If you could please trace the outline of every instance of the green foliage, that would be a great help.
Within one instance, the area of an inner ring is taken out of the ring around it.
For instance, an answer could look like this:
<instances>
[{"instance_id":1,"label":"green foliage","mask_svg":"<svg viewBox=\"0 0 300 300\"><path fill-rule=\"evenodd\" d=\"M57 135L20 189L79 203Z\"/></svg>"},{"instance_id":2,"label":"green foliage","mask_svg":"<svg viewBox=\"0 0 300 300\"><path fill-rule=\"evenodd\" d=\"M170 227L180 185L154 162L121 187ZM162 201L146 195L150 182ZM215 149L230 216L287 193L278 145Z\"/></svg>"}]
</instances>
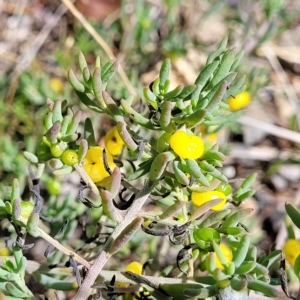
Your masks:
<instances>
[{"instance_id":1,"label":"green foliage","mask_svg":"<svg viewBox=\"0 0 300 300\"><path fill-rule=\"evenodd\" d=\"M27 262L26 256L24 258L21 248L14 244L13 249L13 257L14 261L9 260L11 259L5 258L3 260L3 264L0 268L0 290L11 295L11 299L36 299L26 285L24 279Z\"/></svg>"},{"instance_id":2,"label":"green foliage","mask_svg":"<svg viewBox=\"0 0 300 300\"><path fill-rule=\"evenodd\" d=\"M81 102L95 112L108 114L116 123L118 132L130 154L141 159L139 169L128 177L121 177L117 167L113 172L111 182L107 185L107 190L96 188L89 177L89 170L81 166L87 153L87 149L95 147L95 138L93 125L90 119L85 120L84 137L79 144L74 143L78 138L78 127L80 120L80 111L74 113L71 108L66 109L67 102L48 100L48 113L45 119L45 132L42 139L43 153L37 151L37 157L27 151L24 156L35 164L47 161L55 170L55 174L71 172L73 168L65 165L64 153L68 151L78 152L80 164L73 165L84 181L102 201L103 208L102 213L107 219L117 223L120 228L112 242L108 241L104 244L108 252L107 258L117 252L121 251L125 244L131 240L143 221L141 217L136 217L137 210L135 206L141 207L146 198L137 194L135 202L128 201L126 205L127 215L122 214L123 209L113 201L121 185L134 190L128 180L138 180L145 176L148 180L149 191L147 195L160 196L172 190L166 198L159 201L168 205L167 209L161 213L147 212L146 217L154 225L150 227L141 226L145 232L153 236L169 235L172 244L183 244L187 238L186 229L190 230L196 243L189 246L200 253L202 269L207 271L215 283L206 289L193 280L189 285L179 285L175 293L164 281L164 277L159 278L159 285L164 294L182 299L190 297L215 295L218 291L230 287L238 291L245 288L263 292L267 295L275 295L275 290L264 281L268 273L268 269L259 264L254 256L250 261L252 249L248 235L240 224L253 210L249 209L234 211L228 209L207 215L210 208L221 202L219 198L204 204L195 210L188 200L192 191L203 188L210 190L213 181L217 182L216 188L222 182L228 185L228 179L218 170L225 156L215 148L207 148L200 158L181 158L174 149L177 145L168 141L177 130L186 130L192 136L196 127L207 121L212 121L228 111L227 107L222 105L228 82L232 83L235 77L230 77L233 62L241 56L234 51L226 49L226 41L222 41L217 51L208 58L208 64L197 78L194 85L180 87L169 92L170 59L165 60L162 64L158 79L153 84L153 88L144 88L144 96L151 108L142 115L133 106L133 101L122 99L120 107L104 89L115 73L117 65L113 62L108 62L102 68L98 57L94 71L90 72L83 55L79 55L79 63L83 81L78 80L73 71L69 71L69 79ZM254 192L251 188L256 177L252 175L245 179L237 190L231 194L231 189L227 188L226 195L237 206ZM164 140L160 139L162 146L156 147L149 144L135 132L132 124L138 125L154 133L159 132L158 136L164 136ZM46 236L39 227L39 212L33 212L27 220L21 221L32 236ZM178 269L186 268L186 260L197 260L187 252L189 248L183 248L178 255ZM49 287L68 289L66 285L58 286L55 280L38 274L37 279ZM227 258L219 246L222 237L226 239L233 254L232 260ZM181 210L185 212L183 217L187 222L174 221L172 216ZM215 252L223 267L217 267L214 255L208 251ZM56 213L64 219L65 208L60 207ZM6 211L12 213L15 219L19 220L15 207ZM205 219L199 224L198 217L206 213ZM207 76L209 65L215 62L214 67ZM249 272L254 280L248 280L245 274ZM170 229L165 230L158 227L167 224ZM96 206L85 199L86 205L92 207ZM194 183L190 184L187 174L194 179ZM134 281L141 283L141 277L134 277ZM190 218L186 215L188 211L192 212ZM187 101L192 102L190 106L186 105ZM153 292L159 293L156 287ZM79 200L84 201L82 195Z\"/></svg>"},{"instance_id":3,"label":"green foliage","mask_svg":"<svg viewBox=\"0 0 300 300\"><path fill-rule=\"evenodd\" d=\"M201 130L202 125L213 133L237 120L245 111L231 112L226 102L229 96L239 94L253 81L259 87L266 83L266 72L261 70L251 72L249 77L239 75L240 61L244 53L227 47L227 39L222 40L217 49L210 54L193 84L173 86L170 77L172 60L185 53L186 33L181 31L177 18L179 1L164 1L164 5L170 12L165 19L159 18L154 22L155 9L148 1L138 1L130 15L122 5L119 18L113 20L108 33L104 24L95 25L110 45L114 41L125 55L124 64L134 81L141 72L156 61L151 46L157 42L158 48L155 54L158 58L165 57L156 78L151 85L140 91L141 103L129 95L116 75L118 68L118 61L103 61L96 55L94 66L87 62L83 53L79 53L79 67L68 72L69 81L79 99L79 108L70 106L67 100L46 100L47 112L43 104L43 97L56 98L58 92L47 90L48 76L23 74L13 111L23 136L29 135L24 127L41 129L31 139L26 137L25 144L21 149L32 167L28 172L33 183L31 199L23 199L27 164L14 145L15 141L3 133L1 144L4 155L0 157L1 173L12 172L14 179L11 190L0 198L0 218L12 222L10 232L20 244L13 244L14 263L4 257L0 272L0 289L11 299L33 298L24 281L26 262L21 249L27 249L20 237L27 234L44 239L50 243L45 253L48 264L60 264L68 261L70 268L39 269L32 272L34 277L40 284L50 289L67 291L80 288L76 299L87 298L98 276L104 277L97 289L102 293L123 294L136 291L134 284L143 285L144 291L159 299L195 299L218 296L229 300L236 291L237 299L252 290L274 298L278 292L269 282L274 282L269 270L277 269L282 253L278 250L257 259L257 247L251 243L244 221L253 211L249 208L237 208L254 193L255 174L246 177L237 189L233 189L221 169L226 156L219 146L205 143L201 157L183 156L175 149L185 146L189 150L191 145L184 141L170 143L175 132L181 131L202 141L206 136ZM110 162L107 148L102 157L94 157L90 165L99 165L96 170L88 169L86 161L91 160L88 151L98 146L97 129L92 113L98 118L102 114L116 124L117 131L124 145L123 151ZM101 270L109 258L116 253L125 261L131 252L147 260L150 265L147 276L126 272ZM248 53L275 34L278 29L275 19L285 9L281 0L270 3L263 2L262 8L267 18L266 30L258 38L257 43ZM159 236L168 236L171 249L178 252L176 265L167 260L165 270L157 270L155 254L160 242ZM197 207L190 201L193 191L200 192L218 191L225 195L227 206L219 211L210 211L223 200L213 199ZM70 194L65 194L55 176L68 175L75 171L83 184L78 191L78 201ZM98 45L77 27L78 47L85 53L95 50ZM287 213L297 226L299 212L292 205L286 204ZM35 179L40 179L48 191L46 203L43 207L40 188ZM95 171L107 173L106 181L94 182L91 178ZM64 60L58 50L56 56L61 65L74 67L73 58ZM25 215L21 205L26 200L33 205L31 212ZM28 104L43 105L36 110L31 108L24 119L24 107ZM81 277L77 264L89 269L89 276ZM167 34L161 38L157 33L164 24ZM132 20L133 31L127 32L128 17ZM295 274L299 276L299 256L294 267ZM126 286L118 287L113 276L122 281ZM3 131L9 128L9 120L5 118ZM223 250L223 244L228 246L231 257ZM246 23L244 30L248 34L253 34ZM6 114L10 111L1 105L1 112ZM85 229L79 238L78 227ZM83 125L81 108L85 110ZM69 97L68 88L62 94ZM151 198L151 206L144 205ZM200 271L205 272L205 276L199 276ZM142 240L146 240L147 248L143 245Z\"/></svg>"}]
</instances>

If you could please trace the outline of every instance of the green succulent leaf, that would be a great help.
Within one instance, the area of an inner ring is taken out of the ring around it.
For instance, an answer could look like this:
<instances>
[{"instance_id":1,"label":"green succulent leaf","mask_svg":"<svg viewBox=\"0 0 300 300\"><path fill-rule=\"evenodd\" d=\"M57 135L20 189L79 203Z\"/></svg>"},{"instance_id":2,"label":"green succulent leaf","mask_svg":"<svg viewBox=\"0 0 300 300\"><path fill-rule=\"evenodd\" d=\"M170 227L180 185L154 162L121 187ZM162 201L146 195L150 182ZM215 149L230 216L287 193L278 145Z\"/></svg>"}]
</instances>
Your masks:
<instances>
[{"instance_id":1,"label":"green succulent leaf","mask_svg":"<svg viewBox=\"0 0 300 300\"><path fill-rule=\"evenodd\" d=\"M247 287L252 290L263 293L265 295L269 297L278 297L278 291L273 287L267 283L257 280L249 280L248 283Z\"/></svg>"},{"instance_id":2,"label":"green succulent leaf","mask_svg":"<svg viewBox=\"0 0 300 300\"><path fill-rule=\"evenodd\" d=\"M107 83L114 75L116 72L118 68L118 62L116 61L109 61L102 67L101 72L101 80L103 84Z\"/></svg>"},{"instance_id":3,"label":"green succulent leaf","mask_svg":"<svg viewBox=\"0 0 300 300\"><path fill-rule=\"evenodd\" d=\"M297 279L300 279L300 255L298 255L295 261L294 266L294 271L295 275L299 278Z\"/></svg>"},{"instance_id":4,"label":"green succulent leaf","mask_svg":"<svg viewBox=\"0 0 300 300\"><path fill-rule=\"evenodd\" d=\"M75 91L75 92L81 102L85 105L90 109L98 113L102 113L103 111L101 107L100 107L92 100L86 95L86 93L76 90Z\"/></svg>"},{"instance_id":5,"label":"green succulent leaf","mask_svg":"<svg viewBox=\"0 0 300 300\"><path fill-rule=\"evenodd\" d=\"M237 291L241 291L246 289L247 287L247 283L248 283L246 279L237 277L238 276L235 276L230 280L230 284L233 290Z\"/></svg>"},{"instance_id":6,"label":"green succulent leaf","mask_svg":"<svg viewBox=\"0 0 300 300\"><path fill-rule=\"evenodd\" d=\"M171 60L168 58L164 60L161 66L159 76L159 84L160 90L163 90L165 86L166 81L168 80L171 67Z\"/></svg>"},{"instance_id":7,"label":"green succulent leaf","mask_svg":"<svg viewBox=\"0 0 300 300\"><path fill-rule=\"evenodd\" d=\"M222 225L220 229L221 231L225 230L225 231L229 228L227 227L232 227L237 226L237 224L250 215L253 211L253 209L251 208L248 208L244 209L234 212L228 216Z\"/></svg>"},{"instance_id":8,"label":"green succulent leaf","mask_svg":"<svg viewBox=\"0 0 300 300\"><path fill-rule=\"evenodd\" d=\"M193 231L193 236L195 240L195 241L200 248L204 250L212 250L213 248L213 244L215 243L219 244L221 239L220 235L218 231L212 228L198 228Z\"/></svg>"},{"instance_id":9,"label":"green succulent leaf","mask_svg":"<svg viewBox=\"0 0 300 300\"><path fill-rule=\"evenodd\" d=\"M290 203L286 203L285 205L285 209L288 215L291 219L294 224L300 229L300 214L298 210L291 204Z\"/></svg>"},{"instance_id":10,"label":"green succulent leaf","mask_svg":"<svg viewBox=\"0 0 300 300\"><path fill-rule=\"evenodd\" d=\"M250 237L247 235L241 236L239 244L237 248L233 253L233 257L232 261L235 265L238 268L244 261L246 257L247 253L249 249L250 243Z\"/></svg>"},{"instance_id":11,"label":"green succulent leaf","mask_svg":"<svg viewBox=\"0 0 300 300\"><path fill-rule=\"evenodd\" d=\"M182 283L178 284L161 284L160 287L163 290L170 296L177 300L184 300L191 299L191 297L195 297L204 298L210 297L216 294L216 290L214 286L205 288L200 284L198 283Z\"/></svg>"},{"instance_id":12,"label":"green succulent leaf","mask_svg":"<svg viewBox=\"0 0 300 300\"><path fill-rule=\"evenodd\" d=\"M129 181L135 180L147 174L150 170L151 166L153 162L153 159L150 159L140 164L138 169L134 172L128 175L127 179Z\"/></svg>"},{"instance_id":13,"label":"green succulent leaf","mask_svg":"<svg viewBox=\"0 0 300 300\"><path fill-rule=\"evenodd\" d=\"M65 280L62 281L62 280L51 277L45 274L38 273L34 273L33 275L38 282L43 285L51 289L63 291L70 291L76 289L78 286L79 285L75 282L68 282Z\"/></svg>"}]
</instances>

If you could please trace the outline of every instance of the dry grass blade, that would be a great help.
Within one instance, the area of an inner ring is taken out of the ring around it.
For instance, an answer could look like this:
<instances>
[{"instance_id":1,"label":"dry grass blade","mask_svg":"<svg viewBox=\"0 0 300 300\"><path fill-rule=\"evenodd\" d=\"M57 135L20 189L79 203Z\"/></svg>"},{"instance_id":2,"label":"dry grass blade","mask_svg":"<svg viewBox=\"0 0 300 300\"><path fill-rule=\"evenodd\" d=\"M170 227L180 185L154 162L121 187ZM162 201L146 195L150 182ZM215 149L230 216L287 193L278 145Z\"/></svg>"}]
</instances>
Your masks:
<instances>
[{"instance_id":1,"label":"dry grass blade","mask_svg":"<svg viewBox=\"0 0 300 300\"><path fill-rule=\"evenodd\" d=\"M30 64L36 56L37 53L46 40L48 36L54 27L57 26L58 22L65 13L66 13L67 9L64 5L60 5L53 15L48 19L44 27L36 37L31 46L30 49L26 49L18 59L16 63L16 66L12 75L11 79L11 83L6 96L6 102L10 103L13 101L18 84L18 80L19 76Z\"/></svg>"},{"instance_id":2,"label":"dry grass blade","mask_svg":"<svg viewBox=\"0 0 300 300\"><path fill-rule=\"evenodd\" d=\"M79 21L83 26L91 35L95 40L102 48L110 59L112 60L116 60L117 59L110 48L107 44L86 19L76 8L72 3L70 0L61 0L64 4L70 11ZM119 65L118 70L118 72L124 83L127 88L133 96L137 97L137 93L133 86L132 85L121 65Z\"/></svg>"}]
</instances>

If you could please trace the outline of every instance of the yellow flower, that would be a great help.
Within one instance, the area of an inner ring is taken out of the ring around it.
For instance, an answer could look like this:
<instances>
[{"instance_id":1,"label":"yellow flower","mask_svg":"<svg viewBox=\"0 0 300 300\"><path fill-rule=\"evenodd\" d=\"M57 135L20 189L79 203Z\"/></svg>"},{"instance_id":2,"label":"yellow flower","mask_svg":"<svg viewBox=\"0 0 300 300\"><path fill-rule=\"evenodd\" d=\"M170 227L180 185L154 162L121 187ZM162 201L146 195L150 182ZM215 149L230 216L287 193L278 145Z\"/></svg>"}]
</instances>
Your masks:
<instances>
[{"instance_id":1,"label":"yellow flower","mask_svg":"<svg viewBox=\"0 0 300 300\"><path fill-rule=\"evenodd\" d=\"M223 192L217 191L209 191L207 192L192 192L191 198L194 205L199 206L200 206L205 203L214 199L217 199L220 198L224 200L219 204L211 208L211 210L217 211L222 210L226 203L226 196Z\"/></svg>"},{"instance_id":2,"label":"yellow flower","mask_svg":"<svg viewBox=\"0 0 300 300\"><path fill-rule=\"evenodd\" d=\"M230 248L224 244L220 244L219 246L221 249L229 264L229 262L231 262L233 257L232 252ZM216 263L216 267L222 270L224 269L224 267L221 263L217 255L214 252Z\"/></svg>"},{"instance_id":3,"label":"yellow flower","mask_svg":"<svg viewBox=\"0 0 300 300\"><path fill-rule=\"evenodd\" d=\"M120 154L122 150L124 143L118 132L116 125L115 127L111 128L105 137L105 147L110 154L114 156L116 156Z\"/></svg>"},{"instance_id":4,"label":"yellow flower","mask_svg":"<svg viewBox=\"0 0 300 300\"><path fill-rule=\"evenodd\" d=\"M126 266L125 271L129 271L134 273L138 275L140 275L142 274L142 270L143 268L142 264L136 261L133 261ZM129 284L121 282L116 282L115 285L121 287L125 287L129 286Z\"/></svg>"},{"instance_id":5,"label":"yellow flower","mask_svg":"<svg viewBox=\"0 0 300 300\"><path fill-rule=\"evenodd\" d=\"M170 146L177 155L182 158L187 159L197 159L201 157L204 151L204 144L201 138L195 135L191 134L187 134L186 132L182 131L177 131L171 136L170 141Z\"/></svg>"},{"instance_id":6,"label":"yellow flower","mask_svg":"<svg viewBox=\"0 0 300 300\"><path fill-rule=\"evenodd\" d=\"M10 250L6 247L2 248L0 248L0 256L9 256L10 254Z\"/></svg>"},{"instance_id":7,"label":"yellow flower","mask_svg":"<svg viewBox=\"0 0 300 300\"><path fill-rule=\"evenodd\" d=\"M55 92L58 94L62 92L63 90L63 82L58 78L51 78L49 81L50 88Z\"/></svg>"},{"instance_id":8,"label":"yellow flower","mask_svg":"<svg viewBox=\"0 0 300 300\"><path fill-rule=\"evenodd\" d=\"M283 248L284 253L287 261L292 265L294 265L296 259L300 253L300 241L293 239L289 239L285 244Z\"/></svg>"},{"instance_id":9,"label":"yellow flower","mask_svg":"<svg viewBox=\"0 0 300 300\"><path fill-rule=\"evenodd\" d=\"M125 270L125 271L129 271L134 273L138 275L141 275L142 273L142 268L143 268L142 264L136 261L134 261L127 265L127 266Z\"/></svg>"},{"instance_id":10,"label":"yellow flower","mask_svg":"<svg viewBox=\"0 0 300 300\"><path fill-rule=\"evenodd\" d=\"M228 103L230 107L231 111L236 111L241 109L245 107L249 104L251 100L251 96L249 92L247 91L245 91L240 93L234 97L231 96L228 100Z\"/></svg>"},{"instance_id":11,"label":"yellow flower","mask_svg":"<svg viewBox=\"0 0 300 300\"><path fill-rule=\"evenodd\" d=\"M84 160L84 168L87 173L93 182L94 182L98 185L102 185L101 181L109 179L110 175L109 174L106 170L104 166L103 157L103 148L99 146L95 146L97 147L90 148L87 152L86 156ZM116 166L113 161L113 159L110 153L106 152L107 159L109 168L110 168L112 172Z\"/></svg>"}]
</instances>

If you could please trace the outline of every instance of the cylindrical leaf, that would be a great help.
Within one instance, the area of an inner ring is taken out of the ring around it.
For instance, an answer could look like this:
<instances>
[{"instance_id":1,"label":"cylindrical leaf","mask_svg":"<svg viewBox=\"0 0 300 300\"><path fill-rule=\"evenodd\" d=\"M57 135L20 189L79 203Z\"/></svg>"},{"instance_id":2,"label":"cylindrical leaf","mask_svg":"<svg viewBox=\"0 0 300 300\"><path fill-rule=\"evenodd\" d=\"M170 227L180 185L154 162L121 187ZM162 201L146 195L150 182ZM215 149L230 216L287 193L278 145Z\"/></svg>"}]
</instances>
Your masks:
<instances>
[{"instance_id":1,"label":"cylindrical leaf","mask_svg":"<svg viewBox=\"0 0 300 300\"><path fill-rule=\"evenodd\" d=\"M248 288L255 291L260 292L269 297L278 297L278 293L277 289L276 289L267 283L257 280L249 280L248 283Z\"/></svg>"},{"instance_id":2,"label":"cylindrical leaf","mask_svg":"<svg viewBox=\"0 0 300 300\"><path fill-rule=\"evenodd\" d=\"M235 274L246 274L250 272L255 268L256 264L256 262L255 261L245 262L247 261L243 262L237 269L236 267Z\"/></svg>"},{"instance_id":3,"label":"cylindrical leaf","mask_svg":"<svg viewBox=\"0 0 300 300\"><path fill-rule=\"evenodd\" d=\"M165 210L162 214L157 217L161 220L162 220L174 215L188 203L185 201L178 201L176 202Z\"/></svg>"},{"instance_id":4,"label":"cylindrical leaf","mask_svg":"<svg viewBox=\"0 0 300 300\"><path fill-rule=\"evenodd\" d=\"M102 93L103 91L102 83L101 78L101 72L100 68L96 68L94 71L92 78L92 83L94 94L96 98L99 102L101 107L104 108L106 107L106 105L103 99Z\"/></svg>"},{"instance_id":5,"label":"cylindrical leaf","mask_svg":"<svg viewBox=\"0 0 300 300\"><path fill-rule=\"evenodd\" d=\"M61 100L56 100L54 103L54 105L52 111L52 119L53 123L60 122L62 122L63 119L62 114L62 110L61 112L62 107L62 103Z\"/></svg>"},{"instance_id":6,"label":"cylindrical leaf","mask_svg":"<svg viewBox=\"0 0 300 300\"><path fill-rule=\"evenodd\" d=\"M123 218L119 211L114 205L112 196L110 192L106 190L101 190L100 194L102 199L102 201L103 211L106 216L112 220L113 220L119 223L122 222Z\"/></svg>"},{"instance_id":7,"label":"cylindrical leaf","mask_svg":"<svg viewBox=\"0 0 300 300\"><path fill-rule=\"evenodd\" d=\"M110 192L113 199L114 198L118 195L120 189L121 183L121 172L119 168L117 167L115 167L112 174L112 178L110 183L107 188Z\"/></svg>"},{"instance_id":8,"label":"cylindrical leaf","mask_svg":"<svg viewBox=\"0 0 300 300\"><path fill-rule=\"evenodd\" d=\"M139 217L138 217L132 221L119 235L112 244L110 248L109 253L112 255L118 252L127 242L131 240L132 237L135 233L141 226L141 225L143 222L143 218Z\"/></svg>"},{"instance_id":9,"label":"cylindrical leaf","mask_svg":"<svg viewBox=\"0 0 300 300\"><path fill-rule=\"evenodd\" d=\"M122 99L121 101L121 105L127 115L136 123L140 125L149 129L155 129L155 128L148 118L146 118L137 112L128 104L126 100Z\"/></svg>"},{"instance_id":10,"label":"cylindrical leaf","mask_svg":"<svg viewBox=\"0 0 300 300\"><path fill-rule=\"evenodd\" d=\"M230 281L231 286L233 290L237 291L241 291L245 289L246 289L247 285L247 281L246 279L242 279L237 277L233 277Z\"/></svg>"},{"instance_id":11,"label":"cylindrical leaf","mask_svg":"<svg viewBox=\"0 0 300 300\"><path fill-rule=\"evenodd\" d=\"M199 227L210 227L215 224L219 222L225 218L231 211L231 209L225 209L223 210L214 212L207 217L206 218L203 222L199 224ZM217 204L221 203L222 202L219 198L218 200L219 200ZM211 201L207 202L203 204L209 204ZM203 206L203 205L199 207L199 208ZM216 205L211 206L212 207Z\"/></svg>"},{"instance_id":12,"label":"cylindrical leaf","mask_svg":"<svg viewBox=\"0 0 300 300\"><path fill-rule=\"evenodd\" d=\"M222 100L227 88L228 84L228 82L227 81L223 81L219 86L215 93L214 94L206 107L206 108L208 112L212 112L218 105Z\"/></svg>"},{"instance_id":13,"label":"cylindrical leaf","mask_svg":"<svg viewBox=\"0 0 300 300\"><path fill-rule=\"evenodd\" d=\"M119 121L123 121L123 114L119 107L117 106L115 102L111 97L106 91L103 91L102 94L102 96L104 100L107 107L106 109L110 114L117 122Z\"/></svg>"},{"instance_id":14,"label":"cylindrical leaf","mask_svg":"<svg viewBox=\"0 0 300 300\"><path fill-rule=\"evenodd\" d=\"M68 73L68 78L70 83L74 89L74 90L79 91L79 92L84 93L85 89L84 85L80 82L79 82L74 73L72 69L70 69Z\"/></svg>"},{"instance_id":15,"label":"cylindrical leaf","mask_svg":"<svg viewBox=\"0 0 300 300\"><path fill-rule=\"evenodd\" d=\"M226 230L229 227L233 227L235 226L241 221L245 218L249 216L253 211L253 209L251 208L248 208L240 210L236 212L235 212L227 218L224 222L221 227L222 230Z\"/></svg>"},{"instance_id":16,"label":"cylindrical leaf","mask_svg":"<svg viewBox=\"0 0 300 300\"><path fill-rule=\"evenodd\" d=\"M24 156L30 163L37 164L39 161L38 157L32 153L28 152L29 151L24 151L23 154Z\"/></svg>"},{"instance_id":17,"label":"cylindrical leaf","mask_svg":"<svg viewBox=\"0 0 300 300\"><path fill-rule=\"evenodd\" d=\"M135 151L138 147L132 138L128 131L126 127L126 123L123 121L121 121L117 123L117 128L118 132L124 143L131 151Z\"/></svg>"},{"instance_id":18,"label":"cylindrical leaf","mask_svg":"<svg viewBox=\"0 0 300 300\"><path fill-rule=\"evenodd\" d=\"M237 268L242 264L246 257L250 244L250 237L247 235L245 235L241 237L238 248L234 251L232 260Z\"/></svg>"},{"instance_id":19,"label":"cylindrical leaf","mask_svg":"<svg viewBox=\"0 0 300 300\"><path fill-rule=\"evenodd\" d=\"M161 66L159 75L160 85L159 83L160 89L161 90L163 90L165 83L169 76L169 74L171 67L171 60L168 58L164 60Z\"/></svg>"},{"instance_id":20,"label":"cylindrical leaf","mask_svg":"<svg viewBox=\"0 0 300 300\"><path fill-rule=\"evenodd\" d=\"M187 176L182 170L180 167L180 162L178 160L174 160L173 163L173 168L174 174L178 182L183 185L188 186L190 182L190 180Z\"/></svg>"},{"instance_id":21,"label":"cylindrical leaf","mask_svg":"<svg viewBox=\"0 0 300 300\"><path fill-rule=\"evenodd\" d=\"M32 235L34 237L38 237L40 234L39 227L38 229L39 218L39 214L37 213L33 213L29 218L26 226L28 233Z\"/></svg>"},{"instance_id":22,"label":"cylindrical leaf","mask_svg":"<svg viewBox=\"0 0 300 300\"><path fill-rule=\"evenodd\" d=\"M175 159L175 155L171 152L165 152L157 155L154 159L151 165L149 176L150 181L154 182L155 181L159 180L162 176L169 162Z\"/></svg>"},{"instance_id":23,"label":"cylindrical leaf","mask_svg":"<svg viewBox=\"0 0 300 300\"><path fill-rule=\"evenodd\" d=\"M79 64L81 72L83 72L84 68L88 67L87 66L87 63L84 56L82 52L80 51L79 55L78 59L79 57Z\"/></svg>"},{"instance_id":24,"label":"cylindrical leaf","mask_svg":"<svg viewBox=\"0 0 300 300\"><path fill-rule=\"evenodd\" d=\"M190 125L194 126L198 125L203 121L207 111L204 109L199 109L189 115L186 119L186 120Z\"/></svg>"},{"instance_id":25,"label":"cylindrical leaf","mask_svg":"<svg viewBox=\"0 0 300 300\"><path fill-rule=\"evenodd\" d=\"M173 106L171 102L170 102L167 101L162 104L161 113L159 121L160 124L163 129L167 127L170 124L172 115L171 113Z\"/></svg>"},{"instance_id":26,"label":"cylindrical leaf","mask_svg":"<svg viewBox=\"0 0 300 300\"><path fill-rule=\"evenodd\" d=\"M189 172L191 176L193 176L195 179L197 181L205 186L209 186L209 182L206 178L202 173L200 168L197 162L193 159L187 159L186 161L186 165Z\"/></svg>"},{"instance_id":27,"label":"cylindrical leaf","mask_svg":"<svg viewBox=\"0 0 300 300\"><path fill-rule=\"evenodd\" d=\"M66 132L68 135L76 133L76 132L78 128L79 123L81 119L82 112L79 109L74 115L72 118L72 119L68 127Z\"/></svg>"}]
</instances>

